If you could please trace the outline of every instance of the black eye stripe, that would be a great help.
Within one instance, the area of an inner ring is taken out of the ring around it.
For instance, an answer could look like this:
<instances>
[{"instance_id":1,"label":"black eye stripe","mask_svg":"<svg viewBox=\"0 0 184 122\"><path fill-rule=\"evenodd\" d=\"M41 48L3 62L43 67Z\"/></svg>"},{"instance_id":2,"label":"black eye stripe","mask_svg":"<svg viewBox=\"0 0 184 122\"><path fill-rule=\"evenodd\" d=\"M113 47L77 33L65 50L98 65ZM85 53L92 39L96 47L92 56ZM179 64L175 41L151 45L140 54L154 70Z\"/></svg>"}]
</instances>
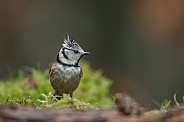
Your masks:
<instances>
[{"instance_id":1,"label":"black eye stripe","mask_svg":"<svg viewBox=\"0 0 184 122\"><path fill-rule=\"evenodd\" d=\"M65 48L63 48L63 52L65 49L73 51L75 53L80 53L78 52L80 51L71 49Z\"/></svg>"},{"instance_id":2,"label":"black eye stripe","mask_svg":"<svg viewBox=\"0 0 184 122\"><path fill-rule=\"evenodd\" d=\"M78 50L74 50L74 53L79 53L79 51Z\"/></svg>"}]
</instances>

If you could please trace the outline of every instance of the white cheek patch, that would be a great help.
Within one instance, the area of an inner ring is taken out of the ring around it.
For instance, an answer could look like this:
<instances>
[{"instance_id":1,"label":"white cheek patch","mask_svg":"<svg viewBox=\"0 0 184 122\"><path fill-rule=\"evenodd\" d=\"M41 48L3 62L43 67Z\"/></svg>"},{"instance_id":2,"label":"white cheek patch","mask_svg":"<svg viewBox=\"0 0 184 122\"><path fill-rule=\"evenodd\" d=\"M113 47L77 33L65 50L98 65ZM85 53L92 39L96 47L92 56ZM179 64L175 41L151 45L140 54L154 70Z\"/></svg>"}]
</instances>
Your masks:
<instances>
[{"instance_id":1,"label":"white cheek patch","mask_svg":"<svg viewBox=\"0 0 184 122\"><path fill-rule=\"evenodd\" d=\"M76 59L72 59L74 58L70 59L72 57L69 57L69 55L67 60L61 52L59 55L60 62L61 61L63 63L71 65L75 65L76 63Z\"/></svg>"}]
</instances>

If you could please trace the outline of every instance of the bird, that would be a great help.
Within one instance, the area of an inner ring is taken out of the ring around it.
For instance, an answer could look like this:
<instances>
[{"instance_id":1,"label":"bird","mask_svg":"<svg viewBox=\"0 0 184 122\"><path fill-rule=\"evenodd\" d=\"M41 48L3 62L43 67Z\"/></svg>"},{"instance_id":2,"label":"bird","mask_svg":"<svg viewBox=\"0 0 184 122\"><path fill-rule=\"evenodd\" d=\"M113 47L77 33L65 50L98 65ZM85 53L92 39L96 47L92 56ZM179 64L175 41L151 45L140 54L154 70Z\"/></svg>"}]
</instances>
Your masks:
<instances>
[{"instance_id":1,"label":"bird","mask_svg":"<svg viewBox=\"0 0 184 122\"><path fill-rule=\"evenodd\" d=\"M56 62L53 64L52 65L49 72L50 83L54 90L55 91L53 96L57 96L56 97L59 101L62 97L63 99L63 94L68 94L72 99L73 95L73 92L76 90L80 83L80 81L83 75L82 68L79 62L81 58L85 55L89 55L91 53L89 52L85 52L74 39L69 36L70 35L66 33L66 34L64 37L64 42L60 50L57 54Z\"/></svg>"}]
</instances>

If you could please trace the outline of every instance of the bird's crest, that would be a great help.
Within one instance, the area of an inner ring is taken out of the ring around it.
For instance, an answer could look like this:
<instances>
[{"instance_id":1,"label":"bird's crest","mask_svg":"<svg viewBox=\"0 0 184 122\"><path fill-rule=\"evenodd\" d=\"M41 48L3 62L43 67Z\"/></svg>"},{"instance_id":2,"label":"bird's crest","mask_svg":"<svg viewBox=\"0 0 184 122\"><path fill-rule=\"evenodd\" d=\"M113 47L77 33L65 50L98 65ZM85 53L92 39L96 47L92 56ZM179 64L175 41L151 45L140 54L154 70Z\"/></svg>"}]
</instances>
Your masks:
<instances>
[{"instance_id":1,"label":"bird's crest","mask_svg":"<svg viewBox=\"0 0 184 122\"><path fill-rule=\"evenodd\" d=\"M63 46L70 48L76 48L80 46L78 45L77 42L76 43L74 39L70 37L68 33L67 32L65 37L64 35L64 42Z\"/></svg>"}]
</instances>

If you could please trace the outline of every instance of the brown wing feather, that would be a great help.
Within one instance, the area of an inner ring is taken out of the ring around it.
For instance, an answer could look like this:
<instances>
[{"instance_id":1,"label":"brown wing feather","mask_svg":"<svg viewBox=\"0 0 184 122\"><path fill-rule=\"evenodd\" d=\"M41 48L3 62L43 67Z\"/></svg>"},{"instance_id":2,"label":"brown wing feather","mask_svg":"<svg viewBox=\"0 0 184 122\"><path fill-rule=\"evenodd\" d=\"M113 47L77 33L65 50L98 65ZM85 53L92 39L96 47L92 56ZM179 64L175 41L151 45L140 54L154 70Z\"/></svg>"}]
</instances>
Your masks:
<instances>
[{"instance_id":1,"label":"brown wing feather","mask_svg":"<svg viewBox=\"0 0 184 122\"><path fill-rule=\"evenodd\" d=\"M81 71L79 77L82 78L83 76L83 72L81 67Z\"/></svg>"},{"instance_id":2,"label":"brown wing feather","mask_svg":"<svg viewBox=\"0 0 184 122\"><path fill-rule=\"evenodd\" d=\"M56 65L58 64L53 64L52 68L51 68L49 73L50 77L50 82L55 91L58 91L60 88L59 89L60 85L58 79L62 80L60 77L59 79L60 75L59 77L60 73L59 75L57 71L56 73L56 67L57 69Z\"/></svg>"}]
</instances>

